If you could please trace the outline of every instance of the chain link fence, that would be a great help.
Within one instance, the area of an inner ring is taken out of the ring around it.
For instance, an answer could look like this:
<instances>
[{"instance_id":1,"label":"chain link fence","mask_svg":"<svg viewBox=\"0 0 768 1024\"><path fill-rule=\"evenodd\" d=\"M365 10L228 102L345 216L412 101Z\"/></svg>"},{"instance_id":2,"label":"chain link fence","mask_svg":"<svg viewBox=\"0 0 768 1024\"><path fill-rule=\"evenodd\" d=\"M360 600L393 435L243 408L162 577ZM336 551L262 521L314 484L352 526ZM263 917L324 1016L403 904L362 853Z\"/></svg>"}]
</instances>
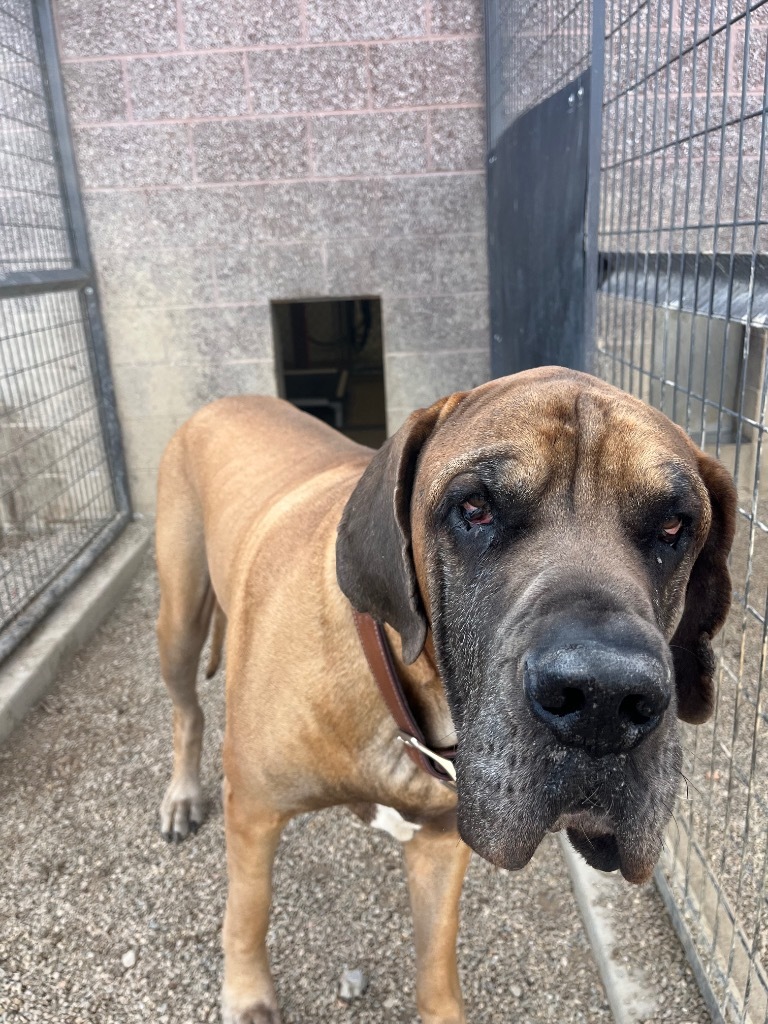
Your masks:
<instances>
[{"instance_id":1,"label":"chain link fence","mask_svg":"<svg viewBox=\"0 0 768 1024\"><path fill-rule=\"evenodd\" d=\"M768 582L768 484L762 464L766 409L766 350L768 319L768 208L766 201L766 128L768 105L768 3L713 0L706 2L607 4L601 166L599 244L603 279L597 303L597 372L662 409L735 473L740 498L737 534L731 561L735 603L719 642L718 702L712 722L688 731L684 772L689 792L680 799L662 864L660 882L699 973L709 987L714 1010L728 1021L768 1021L766 900L768 876L768 744L764 676Z\"/></svg>"},{"instance_id":2,"label":"chain link fence","mask_svg":"<svg viewBox=\"0 0 768 1024\"><path fill-rule=\"evenodd\" d=\"M499 171L508 141L532 118L552 132L552 107L578 106L579 88L593 91L599 101L582 114L587 146L556 145L552 157L564 166L562 180L583 173L585 199L578 207L578 240L571 246L585 255L585 269L567 279L570 290L583 293L584 347L576 350L561 342L562 358L546 359L589 369L660 408L734 472L739 492L738 528L731 561L735 603L719 638L718 703L711 723L685 732L685 791L681 794L656 878L715 1020L751 1024L768 1021L768 706L764 684L768 612L768 473L762 465L768 386L768 212L766 160L768 125L768 2L761 0L599 0L569 6L538 0L489 0L487 7L489 122L489 211L491 260L504 268L499 276L491 266L494 345L512 350L516 360L504 370L523 368L510 322L522 316L536 344L545 330L530 312L532 302L557 311L558 271L551 271L542 285L528 279L522 307L504 280L512 272L525 273L525 261L509 264L506 252L517 240L525 249L537 235L519 215L500 245L493 238L506 206L555 208L561 221L564 191L535 167L510 162ZM562 334L564 321L548 320L546 331ZM572 244L561 228L560 244Z\"/></svg>"},{"instance_id":3,"label":"chain link fence","mask_svg":"<svg viewBox=\"0 0 768 1024\"><path fill-rule=\"evenodd\" d=\"M0 7L0 660L9 653L127 523L129 507L120 440L69 135L49 4L35 0L2 0Z\"/></svg>"}]
</instances>

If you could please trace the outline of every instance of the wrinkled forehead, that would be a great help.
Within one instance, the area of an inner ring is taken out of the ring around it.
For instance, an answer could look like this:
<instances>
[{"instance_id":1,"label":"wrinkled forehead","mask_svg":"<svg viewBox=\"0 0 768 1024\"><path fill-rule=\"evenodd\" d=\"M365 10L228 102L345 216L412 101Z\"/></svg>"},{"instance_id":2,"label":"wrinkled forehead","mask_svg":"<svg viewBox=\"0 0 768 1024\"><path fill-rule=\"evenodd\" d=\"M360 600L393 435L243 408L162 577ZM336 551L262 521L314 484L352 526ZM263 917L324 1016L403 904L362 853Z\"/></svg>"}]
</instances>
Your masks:
<instances>
[{"instance_id":1,"label":"wrinkled forehead","mask_svg":"<svg viewBox=\"0 0 768 1024\"><path fill-rule=\"evenodd\" d=\"M535 495L562 489L600 493L620 492L625 495L664 494L686 487L701 490L694 448L665 416L615 388L584 375L576 375L574 379L519 381L517 377L489 384L469 394L437 428L422 452L418 472L420 499L433 508L456 475L480 468L496 474L498 483Z\"/></svg>"}]
</instances>

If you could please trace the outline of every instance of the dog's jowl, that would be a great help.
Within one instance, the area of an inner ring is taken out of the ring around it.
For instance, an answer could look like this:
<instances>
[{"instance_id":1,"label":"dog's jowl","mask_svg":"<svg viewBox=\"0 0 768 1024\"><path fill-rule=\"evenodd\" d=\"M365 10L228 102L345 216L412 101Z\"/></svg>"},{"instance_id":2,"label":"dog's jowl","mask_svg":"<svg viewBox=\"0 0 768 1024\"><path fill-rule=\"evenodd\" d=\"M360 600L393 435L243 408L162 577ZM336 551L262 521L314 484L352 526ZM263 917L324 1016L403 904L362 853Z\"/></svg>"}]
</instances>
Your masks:
<instances>
[{"instance_id":1,"label":"dog's jowl","mask_svg":"<svg viewBox=\"0 0 768 1024\"><path fill-rule=\"evenodd\" d=\"M161 828L180 840L199 826L204 808L199 773L203 719L194 688L198 661L209 628L213 635L212 674L227 629L227 722L224 748L225 806L229 892L224 928L223 1018L229 1024L276 1024L280 1017L265 946L271 891L271 863L284 825L298 813L342 803L402 840L414 917L418 1007L423 1024L462 1024L465 1019L455 960L459 896L470 849L503 868L526 865L547 831L566 830L572 844L594 866L642 883L653 871L680 779L679 720L702 723L714 708L712 637L723 624L731 600L727 558L734 530L735 492L729 474L662 414L595 378L554 367L499 379L416 412L376 454L275 398L228 398L202 409L171 440L160 469L157 532L161 601L158 629L162 669L174 706L174 774L161 806ZM364 650L357 611L383 625ZM442 749L455 744L455 770ZM376 666L391 664L389 684Z\"/></svg>"}]
</instances>

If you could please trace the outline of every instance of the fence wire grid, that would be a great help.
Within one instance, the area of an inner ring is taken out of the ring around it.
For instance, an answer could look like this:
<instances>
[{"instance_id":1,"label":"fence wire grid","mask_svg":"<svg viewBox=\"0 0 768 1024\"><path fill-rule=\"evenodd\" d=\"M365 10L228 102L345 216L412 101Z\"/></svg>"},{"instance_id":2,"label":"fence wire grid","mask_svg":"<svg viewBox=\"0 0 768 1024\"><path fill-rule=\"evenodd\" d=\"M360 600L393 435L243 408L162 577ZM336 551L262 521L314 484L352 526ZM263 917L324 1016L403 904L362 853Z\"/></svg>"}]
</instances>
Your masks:
<instances>
[{"instance_id":1,"label":"fence wire grid","mask_svg":"<svg viewBox=\"0 0 768 1024\"><path fill-rule=\"evenodd\" d=\"M116 436L110 386L73 165L67 163L69 142L48 4L31 0L2 0L0 7L0 660L10 651L125 524L128 512L119 440Z\"/></svg>"},{"instance_id":2,"label":"fence wire grid","mask_svg":"<svg viewBox=\"0 0 768 1024\"><path fill-rule=\"evenodd\" d=\"M494 29L488 36L488 79L499 83L487 96L489 135L489 144L494 145L503 131L520 116L573 80L590 64L591 6L589 0L525 0L511 3L507 0L489 0L487 7L487 24Z\"/></svg>"},{"instance_id":3,"label":"fence wire grid","mask_svg":"<svg viewBox=\"0 0 768 1024\"><path fill-rule=\"evenodd\" d=\"M605 377L662 409L735 473L739 496L738 526L731 562L735 604L717 643L719 654L718 699L712 722L687 732L685 773L689 791L680 801L663 860L662 885L673 902L719 1011L727 1021L768 1022L768 930L766 926L766 885L768 881L768 738L766 732L765 670L768 581L768 477L762 465L766 423L766 343L768 339L768 215L766 207L766 127L768 116L768 3L733 0L667 3L654 1L636 4L607 3L599 235L603 280L597 303L598 370Z\"/></svg>"},{"instance_id":4,"label":"fence wire grid","mask_svg":"<svg viewBox=\"0 0 768 1024\"><path fill-rule=\"evenodd\" d=\"M719 657L717 706L711 722L695 729L685 727L685 774L688 790L680 795L656 878L716 1022L768 1023L768 755L766 680L768 601L768 470L763 466L768 388L768 231L766 144L768 129L768 0L596 0L559 4L546 0L488 0L486 8L490 162L504 149L499 140L521 116L534 117L589 68L599 130L590 175L583 249L597 264L596 300L586 307L587 367L665 412L734 473L739 495L738 524L731 562L735 600L726 625L716 641ZM540 187L532 168L531 185L511 183L509 195ZM589 224L590 201L596 213L596 231Z\"/></svg>"}]
</instances>

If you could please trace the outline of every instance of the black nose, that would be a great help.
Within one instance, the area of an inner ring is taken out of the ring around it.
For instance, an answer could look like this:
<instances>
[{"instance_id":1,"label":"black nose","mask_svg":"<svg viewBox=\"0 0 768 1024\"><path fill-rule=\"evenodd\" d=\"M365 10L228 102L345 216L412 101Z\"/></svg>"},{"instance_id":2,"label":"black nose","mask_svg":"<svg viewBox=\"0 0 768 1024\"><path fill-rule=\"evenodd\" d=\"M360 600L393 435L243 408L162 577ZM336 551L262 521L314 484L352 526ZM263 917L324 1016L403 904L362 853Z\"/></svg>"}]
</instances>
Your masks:
<instances>
[{"instance_id":1,"label":"black nose","mask_svg":"<svg viewBox=\"0 0 768 1024\"><path fill-rule=\"evenodd\" d=\"M581 746L596 757L632 749L657 727L670 701L671 684L669 671L659 659L643 652L624 652L608 646L591 643L530 654L525 664L525 690L532 711L564 745Z\"/></svg>"}]
</instances>

